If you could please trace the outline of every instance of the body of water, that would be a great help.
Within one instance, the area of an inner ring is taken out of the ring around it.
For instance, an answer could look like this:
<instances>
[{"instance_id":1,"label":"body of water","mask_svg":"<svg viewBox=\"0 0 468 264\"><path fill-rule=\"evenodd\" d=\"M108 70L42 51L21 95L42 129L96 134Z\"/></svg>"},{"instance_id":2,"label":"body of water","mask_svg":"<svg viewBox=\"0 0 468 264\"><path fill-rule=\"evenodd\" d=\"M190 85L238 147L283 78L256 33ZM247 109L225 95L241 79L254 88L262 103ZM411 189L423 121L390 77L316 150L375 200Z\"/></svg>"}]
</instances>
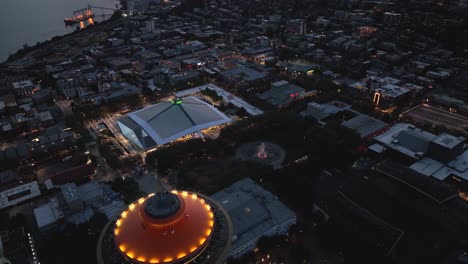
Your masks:
<instances>
[{"instance_id":1,"label":"body of water","mask_svg":"<svg viewBox=\"0 0 468 264\"><path fill-rule=\"evenodd\" d=\"M0 62L3 62L10 54L14 53L26 44L30 46L56 36L64 35L73 31L81 25L65 26L63 19L66 17L71 17L74 10L85 8L89 5L110 8L115 8L119 0L0 0ZM93 21L101 21L107 19L114 11L95 8L93 8L95 16ZM90 20L83 23L91 22Z\"/></svg>"}]
</instances>

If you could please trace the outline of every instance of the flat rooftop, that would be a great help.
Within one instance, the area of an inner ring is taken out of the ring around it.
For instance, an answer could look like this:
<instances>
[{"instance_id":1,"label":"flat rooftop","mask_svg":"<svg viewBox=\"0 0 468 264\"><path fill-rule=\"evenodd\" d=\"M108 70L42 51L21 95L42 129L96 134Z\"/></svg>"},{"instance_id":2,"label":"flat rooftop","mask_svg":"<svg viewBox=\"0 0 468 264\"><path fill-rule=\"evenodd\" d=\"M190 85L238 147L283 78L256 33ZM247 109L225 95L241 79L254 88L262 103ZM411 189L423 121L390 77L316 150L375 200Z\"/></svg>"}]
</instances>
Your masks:
<instances>
[{"instance_id":1,"label":"flat rooftop","mask_svg":"<svg viewBox=\"0 0 468 264\"><path fill-rule=\"evenodd\" d=\"M55 198L51 198L49 202L38 207L33 210L37 225L39 229L45 228L50 226L54 224L60 219L64 217L64 214L60 207L60 205L57 199Z\"/></svg>"},{"instance_id":2,"label":"flat rooftop","mask_svg":"<svg viewBox=\"0 0 468 264\"><path fill-rule=\"evenodd\" d=\"M341 124L343 126L351 129L359 134L361 138L363 138L373 134L378 131L386 127L387 123L384 122L369 116L362 114L357 115L357 116L345 121Z\"/></svg>"},{"instance_id":3,"label":"flat rooftop","mask_svg":"<svg viewBox=\"0 0 468 264\"><path fill-rule=\"evenodd\" d=\"M16 186L1 192L0 193L0 209L8 207L30 199L41 195L41 193L37 181L31 182Z\"/></svg>"},{"instance_id":4,"label":"flat rooftop","mask_svg":"<svg viewBox=\"0 0 468 264\"><path fill-rule=\"evenodd\" d=\"M305 91L303 88L293 84L291 84L286 81L278 81L280 82L273 83L270 89L258 95L259 98L268 102L273 105L278 106L289 102L294 99L302 97Z\"/></svg>"},{"instance_id":5,"label":"flat rooftop","mask_svg":"<svg viewBox=\"0 0 468 264\"><path fill-rule=\"evenodd\" d=\"M433 142L447 148L451 149L461 144L465 141L465 138L463 137L457 137L453 135L446 133L442 133L434 139L433 139L432 143Z\"/></svg>"},{"instance_id":6,"label":"flat rooftop","mask_svg":"<svg viewBox=\"0 0 468 264\"><path fill-rule=\"evenodd\" d=\"M351 105L338 101L332 101L332 102L321 104L314 102L310 102L307 106L307 110L301 113L302 115L307 116L311 116L319 121L320 121L342 111L348 110L351 109Z\"/></svg>"},{"instance_id":7,"label":"flat rooftop","mask_svg":"<svg viewBox=\"0 0 468 264\"><path fill-rule=\"evenodd\" d=\"M267 75L263 73L247 67L237 67L239 68L235 68L228 70L224 71L220 74L225 77L230 78L234 77L235 78L239 78L245 81L254 81L260 79L265 78Z\"/></svg>"},{"instance_id":8,"label":"flat rooftop","mask_svg":"<svg viewBox=\"0 0 468 264\"><path fill-rule=\"evenodd\" d=\"M228 212L231 218L236 239L232 244L231 251L235 250L253 239L258 238L263 235L268 231L284 223L295 220L295 213L286 206L271 193L264 189L248 177L237 182L225 189L210 196L222 205Z\"/></svg>"},{"instance_id":9,"label":"flat rooftop","mask_svg":"<svg viewBox=\"0 0 468 264\"><path fill-rule=\"evenodd\" d=\"M409 92L410 90L407 89L393 84L388 84L376 89L376 91L382 93L383 95L391 97L396 98L400 96Z\"/></svg>"},{"instance_id":10,"label":"flat rooftop","mask_svg":"<svg viewBox=\"0 0 468 264\"><path fill-rule=\"evenodd\" d=\"M398 123L392 127L384 133L374 138L377 142L386 147L391 148L415 159L421 158L428 151L429 143L437 137L430 133L420 129L410 124L404 123Z\"/></svg>"}]
</instances>

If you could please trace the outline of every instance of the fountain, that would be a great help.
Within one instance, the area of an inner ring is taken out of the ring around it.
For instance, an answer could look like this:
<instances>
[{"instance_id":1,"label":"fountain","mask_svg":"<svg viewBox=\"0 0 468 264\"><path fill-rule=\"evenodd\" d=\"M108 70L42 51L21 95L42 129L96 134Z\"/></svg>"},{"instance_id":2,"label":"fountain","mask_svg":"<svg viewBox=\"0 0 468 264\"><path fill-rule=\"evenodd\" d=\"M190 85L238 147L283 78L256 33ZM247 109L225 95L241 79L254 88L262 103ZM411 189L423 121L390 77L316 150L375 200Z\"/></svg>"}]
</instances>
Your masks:
<instances>
[{"instance_id":1,"label":"fountain","mask_svg":"<svg viewBox=\"0 0 468 264\"><path fill-rule=\"evenodd\" d=\"M275 170L276 169L280 168L282 163L285 159L286 154L284 149L278 145L270 142L265 141L261 142L257 141L258 142L251 142L245 143L238 147L236 151L236 157L241 160L249 160L257 162L268 166L272 166Z\"/></svg>"},{"instance_id":2,"label":"fountain","mask_svg":"<svg viewBox=\"0 0 468 264\"><path fill-rule=\"evenodd\" d=\"M257 154L258 158L263 159L267 158L267 154L265 150L265 143L263 142L259 145L258 149L258 153Z\"/></svg>"}]
</instances>

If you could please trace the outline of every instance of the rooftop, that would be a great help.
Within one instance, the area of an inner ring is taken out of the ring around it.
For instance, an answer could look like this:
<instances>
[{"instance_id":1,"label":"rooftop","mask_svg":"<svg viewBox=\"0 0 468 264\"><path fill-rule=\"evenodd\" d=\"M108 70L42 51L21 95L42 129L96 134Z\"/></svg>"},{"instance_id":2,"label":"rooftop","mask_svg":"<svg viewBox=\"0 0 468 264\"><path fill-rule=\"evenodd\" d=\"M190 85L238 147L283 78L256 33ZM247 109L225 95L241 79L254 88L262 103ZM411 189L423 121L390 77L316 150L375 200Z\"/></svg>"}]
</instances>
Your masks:
<instances>
[{"instance_id":1,"label":"rooftop","mask_svg":"<svg viewBox=\"0 0 468 264\"><path fill-rule=\"evenodd\" d=\"M386 123L379 120L363 114L360 114L355 117L350 119L343 122L342 125L343 126L347 127L357 132L360 136L362 138L366 137L386 127L387 125Z\"/></svg>"},{"instance_id":2,"label":"rooftop","mask_svg":"<svg viewBox=\"0 0 468 264\"><path fill-rule=\"evenodd\" d=\"M389 148L391 148L413 158L418 159L422 157L427 151L430 143L436 136L430 133L417 128L410 124L404 123L398 123L392 127L384 133L374 138L377 142Z\"/></svg>"},{"instance_id":3,"label":"rooftop","mask_svg":"<svg viewBox=\"0 0 468 264\"><path fill-rule=\"evenodd\" d=\"M410 90L401 87L393 84L391 84L390 83L376 89L376 91L381 93L386 96L393 97L395 98L400 96L409 92Z\"/></svg>"},{"instance_id":4,"label":"rooftop","mask_svg":"<svg viewBox=\"0 0 468 264\"><path fill-rule=\"evenodd\" d=\"M296 85L292 84L286 81L279 81L272 84L271 88L267 91L266 91L259 95L259 98L267 101L273 105L281 105L289 102L292 100L303 96L305 92L305 89Z\"/></svg>"},{"instance_id":5,"label":"rooftop","mask_svg":"<svg viewBox=\"0 0 468 264\"><path fill-rule=\"evenodd\" d=\"M141 198L133 203L121 214L114 227L114 241L116 246L124 256L138 263L185 263L204 250L209 241L214 228L214 214L211 208L204 199L193 193L173 191L167 194L152 194L146 197ZM169 214L161 215L153 215L155 208L160 209ZM173 206L173 198L178 200L177 206Z\"/></svg>"},{"instance_id":6,"label":"rooftop","mask_svg":"<svg viewBox=\"0 0 468 264\"><path fill-rule=\"evenodd\" d=\"M34 86L34 84L29 80L23 80L25 81L15 82L13 84L14 89L30 88Z\"/></svg>"},{"instance_id":7,"label":"rooftop","mask_svg":"<svg viewBox=\"0 0 468 264\"><path fill-rule=\"evenodd\" d=\"M75 183L68 183L61 186L61 191L64 198L67 203L70 203L77 200L81 200L80 194L77 187Z\"/></svg>"},{"instance_id":8,"label":"rooftop","mask_svg":"<svg viewBox=\"0 0 468 264\"><path fill-rule=\"evenodd\" d=\"M56 198L52 198L49 203L44 204L34 209L33 211L36 221L38 228L41 229L45 228L54 224L60 219L64 217L64 215L61 209L58 201Z\"/></svg>"},{"instance_id":9,"label":"rooftop","mask_svg":"<svg viewBox=\"0 0 468 264\"><path fill-rule=\"evenodd\" d=\"M230 216L233 225L235 241L234 240L230 251L235 251L235 250L251 240L263 235L268 231L296 218L295 213L285 205L272 194L257 184L251 178L246 178L237 182L225 189L212 195L211 198L219 202L227 211Z\"/></svg>"},{"instance_id":10,"label":"rooftop","mask_svg":"<svg viewBox=\"0 0 468 264\"><path fill-rule=\"evenodd\" d=\"M128 114L127 116L118 120L118 123L125 136L141 147L147 149L157 145L162 145L192 133L197 132L210 127L230 122L231 119L209 104L195 97L188 97L184 98L180 98L167 102L162 102Z\"/></svg>"},{"instance_id":11,"label":"rooftop","mask_svg":"<svg viewBox=\"0 0 468 264\"><path fill-rule=\"evenodd\" d=\"M463 137L457 137L453 135L446 133L442 133L434 139L433 139L432 143L433 142L447 148L449 148L451 149L461 144L465 141L465 138Z\"/></svg>"},{"instance_id":12,"label":"rooftop","mask_svg":"<svg viewBox=\"0 0 468 264\"><path fill-rule=\"evenodd\" d=\"M310 102L307 106L307 110L302 113L302 115L307 116L311 116L317 120L320 121L323 119L327 118L342 111L348 110L351 109L351 105L338 101L332 101L332 102L321 104L314 102Z\"/></svg>"},{"instance_id":13,"label":"rooftop","mask_svg":"<svg viewBox=\"0 0 468 264\"><path fill-rule=\"evenodd\" d=\"M37 181L31 182L14 187L1 192L0 193L0 209L8 207L41 195L41 193Z\"/></svg>"},{"instance_id":14,"label":"rooftop","mask_svg":"<svg viewBox=\"0 0 468 264\"><path fill-rule=\"evenodd\" d=\"M220 74L228 78L239 78L245 81L252 81L264 78L266 77L266 74L260 72L250 68L246 67L237 67L223 72Z\"/></svg>"}]
</instances>

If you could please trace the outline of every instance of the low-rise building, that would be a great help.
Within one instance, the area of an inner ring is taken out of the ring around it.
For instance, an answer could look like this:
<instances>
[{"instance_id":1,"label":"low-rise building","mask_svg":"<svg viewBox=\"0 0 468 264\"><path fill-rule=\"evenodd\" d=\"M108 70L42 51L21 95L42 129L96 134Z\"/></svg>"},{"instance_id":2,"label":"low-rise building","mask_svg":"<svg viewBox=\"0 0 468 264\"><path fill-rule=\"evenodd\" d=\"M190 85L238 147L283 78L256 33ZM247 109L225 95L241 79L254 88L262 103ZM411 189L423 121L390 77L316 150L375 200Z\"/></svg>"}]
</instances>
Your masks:
<instances>
[{"instance_id":1,"label":"low-rise building","mask_svg":"<svg viewBox=\"0 0 468 264\"><path fill-rule=\"evenodd\" d=\"M247 67L243 66L224 71L220 73L221 79L228 85L235 88L242 90L255 86L267 80L267 74L258 71Z\"/></svg>"},{"instance_id":2,"label":"low-rise building","mask_svg":"<svg viewBox=\"0 0 468 264\"><path fill-rule=\"evenodd\" d=\"M377 143L369 148L379 153L389 150L399 154L411 162L410 168L423 175L432 177L440 180L444 180L450 176L461 179L468 180L468 151L465 147L465 138L451 135L447 133L443 133L437 136L433 134L415 127L409 124L399 123L390 128L388 131L374 138Z\"/></svg>"},{"instance_id":3,"label":"low-rise building","mask_svg":"<svg viewBox=\"0 0 468 264\"><path fill-rule=\"evenodd\" d=\"M59 220L63 219L64 213L61 208L60 204L57 198L54 197L47 203L34 208L33 212L36 222L37 226L40 231L44 231L54 227Z\"/></svg>"},{"instance_id":4,"label":"low-rise building","mask_svg":"<svg viewBox=\"0 0 468 264\"><path fill-rule=\"evenodd\" d=\"M36 87L30 80L23 80L25 81L14 82L12 83L12 87L15 94L20 97L25 97L34 94Z\"/></svg>"},{"instance_id":5,"label":"low-rise building","mask_svg":"<svg viewBox=\"0 0 468 264\"><path fill-rule=\"evenodd\" d=\"M306 94L305 89L296 85L290 83L286 81L282 80L282 81L275 82L271 84L271 88L267 91L257 96L261 99L275 106L281 107L290 103L295 100L302 99ZM314 91L311 92L314 93Z\"/></svg>"},{"instance_id":6,"label":"low-rise building","mask_svg":"<svg viewBox=\"0 0 468 264\"><path fill-rule=\"evenodd\" d=\"M354 117L348 120L342 121L341 125L350 129L357 133L361 138L365 138L385 128L388 125L384 122L369 116L363 114L359 114Z\"/></svg>"},{"instance_id":7,"label":"low-rise building","mask_svg":"<svg viewBox=\"0 0 468 264\"><path fill-rule=\"evenodd\" d=\"M251 178L246 178L237 182L225 189L210 196L223 206L229 214L232 222L234 234L231 249L228 256L235 257L239 257L254 249L259 239L264 236L282 235L287 234L290 227L296 223L296 214L284 204L274 195L257 184Z\"/></svg>"},{"instance_id":8,"label":"low-rise building","mask_svg":"<svg viewBox=\"0 0 468 264\"><path fill-rule=\"evenodd\" d=\"M5 190L0 193L0 209L6 208L28 200L37 197L41 195L41 192L38 185L37 181L33 181L28 183L19 185Z\"/></svg>"}]
</instances>

